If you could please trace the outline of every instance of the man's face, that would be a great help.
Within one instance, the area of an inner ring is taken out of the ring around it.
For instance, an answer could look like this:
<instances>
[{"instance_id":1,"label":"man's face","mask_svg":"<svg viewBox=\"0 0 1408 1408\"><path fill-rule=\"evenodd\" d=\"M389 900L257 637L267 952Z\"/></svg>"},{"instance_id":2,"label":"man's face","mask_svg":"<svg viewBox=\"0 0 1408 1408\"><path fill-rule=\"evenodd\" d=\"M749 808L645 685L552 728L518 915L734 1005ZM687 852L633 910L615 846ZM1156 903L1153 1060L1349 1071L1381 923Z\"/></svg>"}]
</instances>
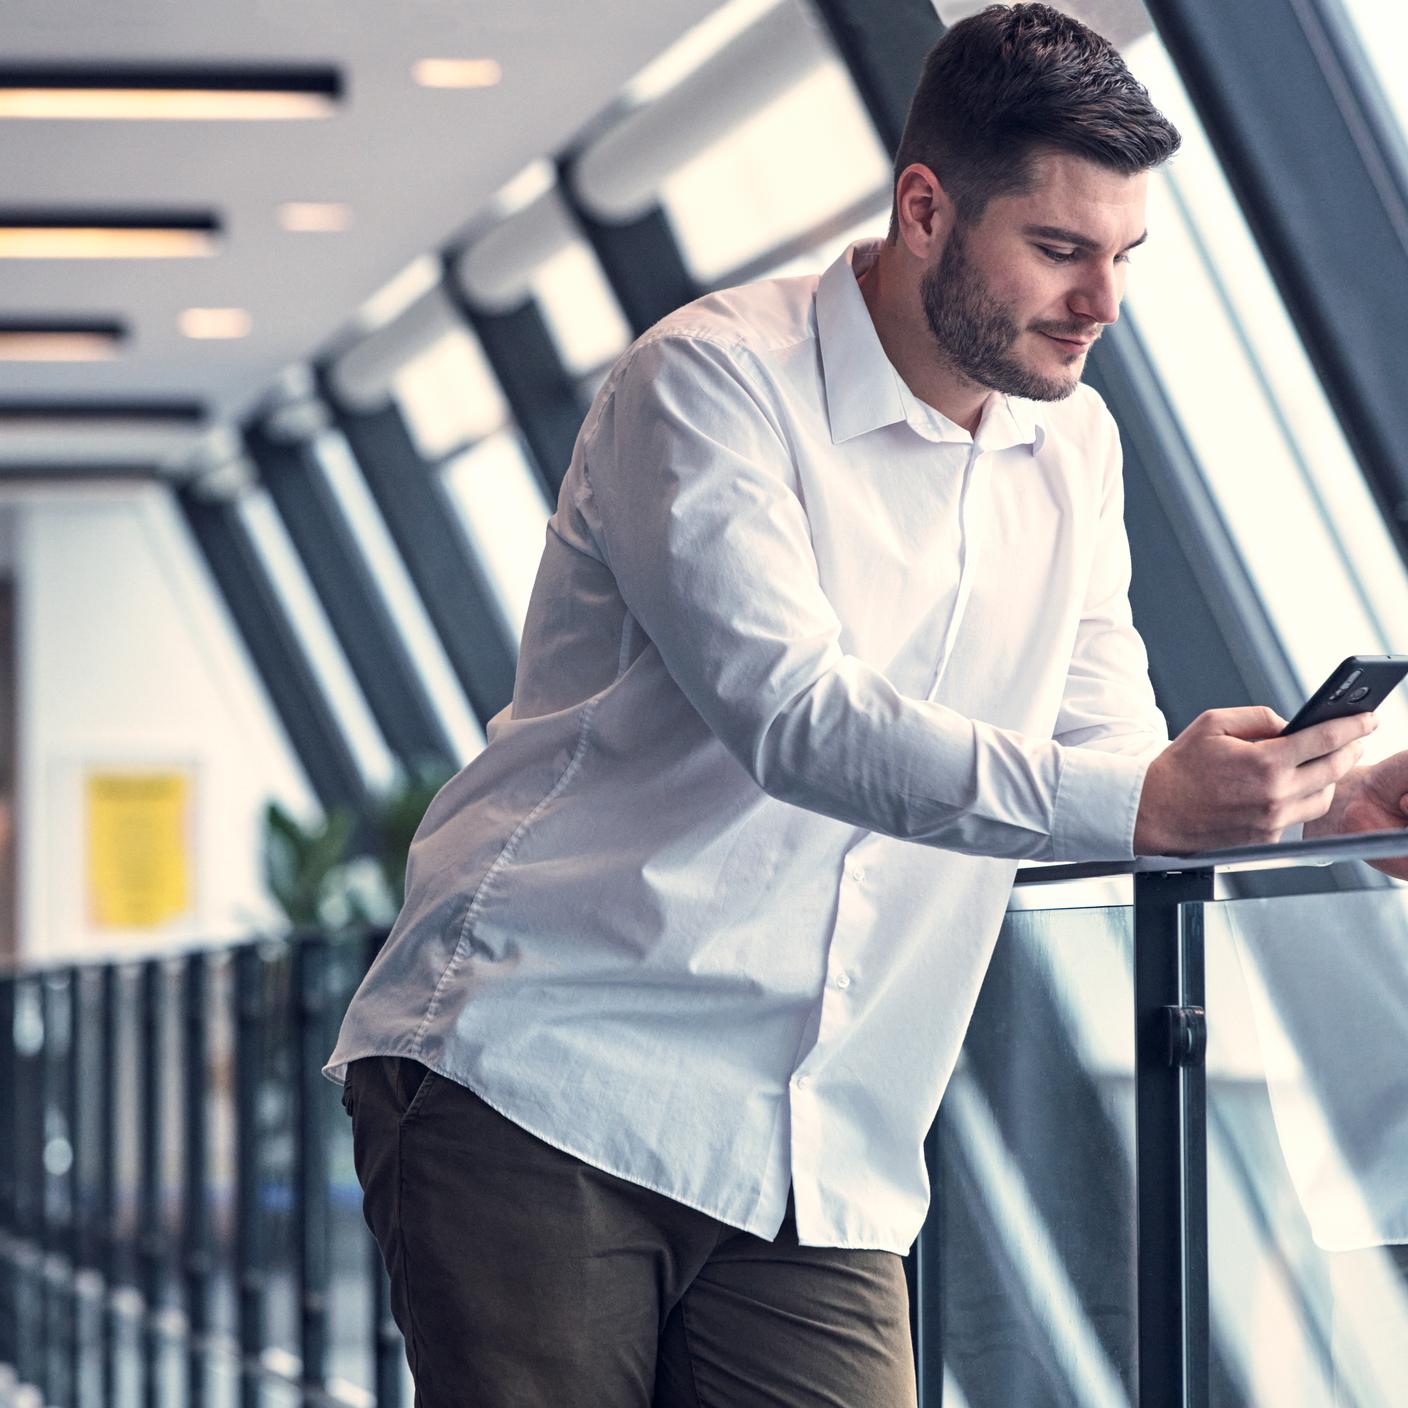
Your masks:
<instances>
[{"instance_id":1,"label":"man's face","mask_svg":"<svg viewBox=\"0 0 1408 1408\"><path fill-rule=\"evenodd\" d=\"M1130 248L1143 241L1147 173L1126 176L1066 153L1045 153L1036 158L1034 188L1023 195L993 197L977 223L954 226L938 258L922 274L920 289L926 318L943 362L972 382L1006 394L1044 401L1068 397L1078 384L1089 344L1118 316Z\"/></svg>"}]
</instances>

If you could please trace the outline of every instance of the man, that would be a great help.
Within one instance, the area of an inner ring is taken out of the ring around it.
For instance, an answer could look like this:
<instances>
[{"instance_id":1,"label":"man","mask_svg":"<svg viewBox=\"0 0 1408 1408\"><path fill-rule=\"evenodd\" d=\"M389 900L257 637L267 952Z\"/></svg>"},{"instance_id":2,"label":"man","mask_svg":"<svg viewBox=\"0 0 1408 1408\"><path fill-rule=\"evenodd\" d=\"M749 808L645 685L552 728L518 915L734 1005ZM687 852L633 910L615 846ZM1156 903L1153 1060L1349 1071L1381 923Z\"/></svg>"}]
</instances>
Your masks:
<instances>
[{"instance_id":1,"label":"man","mask_svg":"<svg viewBox=\"0 0 1408 1408\"><path fill-rule=\"evenodd\" d=\"M921 1150L976 999L1018 859L1109 858L1272 839L1294 824L1395 825L1408 770L1350 773L1370 721L1340 720L1281 740L1269 709L1213 710L1169 745L1129 614L1118 435L1098 396L1078 383L1089 344L1117 317L1130 253L1143 241L1146 176L1180 140L1104 40L1044 5L995 6L953 28L928 57L900 151L889 238L855 245L819 279L779 280L709 296L667 317L621 357L587 415L549 532L524 635L513 705L493 723L489 747L433 801L411 850L407 905L351 1007L327 1071L345 1080L367 1217L384 1254L421 1404L894 1408L915 1402L901 1257L923 1221L928 1193Z\"/></svg>"}]
</instances>

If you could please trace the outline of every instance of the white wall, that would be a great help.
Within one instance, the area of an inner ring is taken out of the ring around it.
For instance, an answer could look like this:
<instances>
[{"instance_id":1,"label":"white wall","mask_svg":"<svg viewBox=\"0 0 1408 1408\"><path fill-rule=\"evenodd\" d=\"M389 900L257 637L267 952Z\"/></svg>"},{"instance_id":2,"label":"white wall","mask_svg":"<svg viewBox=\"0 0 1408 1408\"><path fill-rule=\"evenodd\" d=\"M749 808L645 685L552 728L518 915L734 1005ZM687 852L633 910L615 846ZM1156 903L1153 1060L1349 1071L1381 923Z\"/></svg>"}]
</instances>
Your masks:
<instances>
[{"instance_id":1,"label":"white wall","mask_svg":"<svg viewBox=\"0 0 1408 1408\"><path fill-rule=\"evenodd\" d=\"M303 817L316 812L316 803L167 488L133 482L119 486L41 486L4 492L12 523L17 602L19 759L17 820L20 952L29 958L247 934L257 925L278 926L278 913L264 894L260 871L261 811L272 795ZM86 768L100 764L191 765L196 775L193 839L194 898L191 912L154 935L94 931L86 914L82 786Z\"/></svg>"}]
</instances>

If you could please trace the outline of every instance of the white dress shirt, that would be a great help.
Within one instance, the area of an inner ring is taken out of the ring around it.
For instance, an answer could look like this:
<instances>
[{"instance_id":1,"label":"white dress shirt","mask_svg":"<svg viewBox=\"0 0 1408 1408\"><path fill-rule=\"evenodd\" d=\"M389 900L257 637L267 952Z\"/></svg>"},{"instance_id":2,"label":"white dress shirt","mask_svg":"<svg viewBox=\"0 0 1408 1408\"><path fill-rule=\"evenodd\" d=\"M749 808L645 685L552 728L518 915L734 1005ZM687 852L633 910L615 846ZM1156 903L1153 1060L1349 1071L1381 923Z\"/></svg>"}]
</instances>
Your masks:
<instances>
[{"instance_id":1,"label":"white dress shirt","mask_svg":"<svg viewBox=\"0 0 1408 1408\"><path fill-rule=\"evenodd\" d=\"M404 911L351 1004L326 1072L336 1080L358 1056L403 1054L472 1089L521 1127L586 1161L768 1239L779 1229L790 1184L802 1243L906 1251L926 1214L928 1188L921 1146L956 1058L998 931L1017 860L1128 858L1144 769L1168 739L1127 604L1128 567L1117 429L1093 389L1047 405L990 395L975 437L910 395L883 352L856 280L879 245L855 244L821 276L769 281L708 296L671 314L621 356L587 414L547 537L523 637L513 703L490 724L488 747L435 797L411 847Z\"/></svg>"}]
</instances>

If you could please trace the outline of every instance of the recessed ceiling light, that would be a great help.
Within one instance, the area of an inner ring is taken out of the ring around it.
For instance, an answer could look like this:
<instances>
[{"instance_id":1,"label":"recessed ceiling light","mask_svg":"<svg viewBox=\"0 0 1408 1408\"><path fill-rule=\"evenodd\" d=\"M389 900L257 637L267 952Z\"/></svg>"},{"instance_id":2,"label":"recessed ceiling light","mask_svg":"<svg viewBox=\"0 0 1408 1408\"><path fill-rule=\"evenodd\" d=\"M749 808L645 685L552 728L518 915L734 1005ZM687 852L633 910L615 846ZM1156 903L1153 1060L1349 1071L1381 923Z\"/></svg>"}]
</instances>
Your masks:
<instances>
[{"instance_id":1,"label":"recessed ceiling light","mask_svg":"<svg viewBox=\"0 0 1408 1408\"><path fill-rule=\"evenodd\" d=\"M219 225L212 216L159 213L136 215L99 213L14 211L0 211L0 258L47 259L164 258L214 255L218 247Z\"/></svg>"},{"instance_id":2,"label":"recessed ceiling light","mask_svg":"<svg viewBox=\"0 0 1408 1408\"><path fill-rule=\"evenodd\" d=\"M278 220L284 229L294 232L339 232L347 229L351 222L351 208L345 204L332 202L285 202L278 207Z\"/></svg>"},{"instance_id":3,"label":"recessed ceiling light","mask_svg":"<svg viewBox=\"0 0 1408 1408\"><path fill-rule=\"evenodd\" d=\"M415 81L422 86L437 88L473 88L494 86L501 80L502 72L500 64L493 59L443 58L425 58L414 63L413 74Z\"/></svg>"},{"instance_id":4,"label":"recessed ceiling light","mask_svg":"<svg viewBox=\"0 0 1408 1408\"><path fill-rule=\"evenodd\" d=\"M249 312L240 308L187 308L180 313L178 321L181 332L187 337L195 339L232 339L246 336L251 331L252 321Z\"/></svg>"},{"instance_id":5,"label":"recessed ceiling light","mask_svg":"<svg viewBox=\"0 0 1408 1408\"><path fill-rule=\"evenodd\" d=\"M333 115L341 95L341 76L335 68L219 68L33 65L0 67L0 119L159 120L278 120L324 118Z\"/></svg>"},{"instance_id":6,"label":"recessed ceiling light","mask_svg":"<svg viewBox=\"0 0 1408 1408\"><path fill-rule=\"evenodd\" d=\"M0 360L34 362L100 361L115 357L127 332L122 325L114 322L81 322L66 320L0 321Z\"/></svg>"}]
</instances>

